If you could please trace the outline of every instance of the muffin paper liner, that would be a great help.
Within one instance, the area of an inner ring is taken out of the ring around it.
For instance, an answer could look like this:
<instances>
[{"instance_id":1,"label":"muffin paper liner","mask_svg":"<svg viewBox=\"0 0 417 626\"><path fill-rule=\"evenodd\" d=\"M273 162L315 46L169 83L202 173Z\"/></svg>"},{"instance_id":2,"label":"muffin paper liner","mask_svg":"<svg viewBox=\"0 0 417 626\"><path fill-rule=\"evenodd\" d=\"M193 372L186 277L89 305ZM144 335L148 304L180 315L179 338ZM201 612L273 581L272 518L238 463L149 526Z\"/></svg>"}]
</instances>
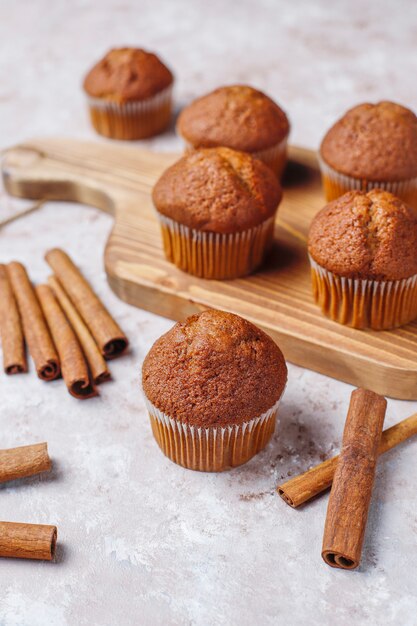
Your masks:
<instances>
[{"instance_id":1,"label":"muffin paper liner","mask_svg":"<svg viewBox=\"0 0 417 626\"><path fill-rule=\"evenodd\" d=\"M186 468L206 472L220 472L241 465L249 460L266 446L274 432L278 407L281 398L267 411L258 417L238 425L203 428L188 425L170 417L155 407L144 394L154 436L162 452L174 462Z\"/></svg>"},{"instance_id":2,"label":"muffin paper liner","mask_svg":"<svg viewBox=\"0 0 417 626\"><path fill-rule=\"evenodd\" d=\"M287 146L288 134L285 138L275 145L270 148L261 151L253 152L246 152L250 155L261 160L275 172L278 178L281 178L287 161ZM185 144L185 152L190 152L196 149L194 145L188 141L181 135L180 135Z\"/></svg>"},{"instance_id":3,"label":"muffin paper liner","mask_svg":"<svg viewBox=\"0 0 417 626\"><path fill-rule=\"evenodd\" d=\"M153 136L163 131L169 124L171 118L172 100L172 84L170 86L154 96L141 101L134 101L121 104L103 99L97 98L88 98L88 103L92 125L99 134L115 139L130 140L140 139Z\"/></svg>"},{"instance_id":4,"label":"muffin paper liner","mask_svg":"<svg viewBox=\"0 0 417 626\"><path fill-rule=\"evenodd\" d=\"M324 313L336 322L359 329L370 328L376 330L392 329L406 324L417 318L417 274L405 279L389 281L382 281L348 278L339 276L318 265L310 256L311 270L314 297Z\"/></svg>"},{"instance_id":5,"label":"muffin paper liner","mask_svg":"<svg viewBox=\"0 0 417 626\"><path fill-rule=\"evenodd\" d=\"M355 190L367 192L373 189L381 189L389 192L404 200L407 203L417 208L417 177L400 181L369 181L365 179L360 179L341 174L331 167L319 156L319 163L326 200L330 201L339 197L349 191Z\"/></svg>"},{"instance_id":6,"label":"muffin paper liner","mask_svg":"<svg viewBox=\"0 0 417 626\"><path fill-rule=\"evenodd\" d=\"M265 253L272 241L275 215L269 218L256 227L241 232L230 234L224 234L200 231L188 227L157 212L160 221L164 248L167 259L182 270L196 276L208 279L230 279L246 275L256 269L262 262Z\"/></svg>"},{"instance_id":7,"label":"muffin paper liner","mask_svg":"<svg viewBox=\"0 0 417 626\"><path fill-rule=\"evenodd\" d=\"M268 149L251 153L252 156L260 159L274 171L279 179L281 178L287 161L287 135L283 140L274 146Z\"/></svg>"}]
</instances>

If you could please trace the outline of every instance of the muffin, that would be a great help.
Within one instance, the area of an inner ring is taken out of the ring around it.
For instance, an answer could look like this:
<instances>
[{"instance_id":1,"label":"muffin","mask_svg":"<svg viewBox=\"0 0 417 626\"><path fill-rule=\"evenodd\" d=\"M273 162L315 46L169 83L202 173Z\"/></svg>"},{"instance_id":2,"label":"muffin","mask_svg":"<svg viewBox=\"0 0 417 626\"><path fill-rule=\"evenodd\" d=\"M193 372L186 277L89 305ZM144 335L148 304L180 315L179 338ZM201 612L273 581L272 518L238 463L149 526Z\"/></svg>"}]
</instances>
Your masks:
<instances>
[{"instance_id":1,"label":"muffin","mask_svg":"<svg viewBox=\"0 0 417 626\"><path fill-rule=\"evenodd\" d=\"M161 450L173 461L187 468L202 471L221 471L243 464L264 448L274 433L278 405L287 381L287 368L281 351L268 335L245 319L233 314L215 310L208 310L180 322L155 342L144 361L142 371L142 386L154 436Z\"/></svg>"},{"instance_id":2,"label":"muffin","mask_svg":"<svg viewBox=\"0 0 417 626\"><path fill-rule=\"evenodd\" d=\"M335 199L350 190L368 191L377 188L393 193L413 206L417 206L417 117L412 111L400 105L390 102L381 102L376 104L361 104L349 110L326 134L320 148L320 163L325 194L328 201Z\"/></svg>"},{"instance_id":3,"label":"muffin","mask_svg":"<svg viewBox=\"0 0 417 626\"><path fill-rule=\"evenodd\" d=\"M356 191L348 192L322 209L313 220L310 228L308 246L311 264L314 297L326 315L338 322L357 328L388 329L404 325L417 317L417 211L390 193L382 190L372 190L368 192Z\"/></svg>"},{"instance_id":4,"label":"muffin","mask_svg":"<svg viewBox=\"0 0 417 626\"><path fill-rule=\"evenodd\" d=\"M162 132L169 124L171 118L173 74L155 54L136 48L111 49L89 72L84 79L83 87L87 95L91 120L95 129L99 134L115 139L132 140L150 137Z\"/></svg>"},{"instance_id":5,"label":"muffin","mask_svg":"<svg viewBox=\"0 0 417 626\"><path fill-rule=\"evenodd\" d=\"M181 112L177 125L177 130L189 149L207 148L223 146L248 153L259 158L274 170L279 177L282 173L286 162L286 152L287 140L290 128L287 116L277 104L262 92L245 85L233 85L219 88L193 102Z\"/></svg>"},{"instance_id":6,"label":"muffin","mask_svg":"<svg viewBox=\"0 0 417 626\"><path fill-rule=\"evenodd\" d=\"M248 274L261 264L265 252L273 239L274 219L282 194L281 188L273 172L259 160L247 154L226 148L215 148L191 151L163 173L153 189L153 201L160 220L165 253L168 259L184 271L199 277L214 279L230 279Z\"/></svg>"}]
</instances>

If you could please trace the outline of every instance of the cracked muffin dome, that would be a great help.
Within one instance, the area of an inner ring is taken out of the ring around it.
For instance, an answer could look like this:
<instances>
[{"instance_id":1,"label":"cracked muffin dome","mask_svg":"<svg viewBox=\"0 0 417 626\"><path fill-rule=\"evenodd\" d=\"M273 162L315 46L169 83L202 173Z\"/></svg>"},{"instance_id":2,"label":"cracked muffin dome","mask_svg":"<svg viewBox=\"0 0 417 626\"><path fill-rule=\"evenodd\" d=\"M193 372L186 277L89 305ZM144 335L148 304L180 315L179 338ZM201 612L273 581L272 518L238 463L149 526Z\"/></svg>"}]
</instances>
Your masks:
<instances>
[{"instance_id":1,"label":"cracked muffin dome","mask_svg":"<svg viewBox=\"0 0 417 626\"><path fill-rule=\"evenodd\" d=\"M187 154L164 172L153 189L153 201L159 213L191 228L199 230L225 234L243 231L258 225L274 214L282 196L281 188L274 173L260 161L247 154L226 148L214 148L194 151Z\"/></svg>"},{"instance_id":2,"label":"cracked muffin dome","mask_svg":"<svg viewBox=\"0 0 417 626\"><path fill-rule=\"evenodd\" d=\"M156 55L141 49L125 47L111 50L89 71L84 80L83 87L87 94L94 98L101 98L121 103L146 99L154 96L168 87L173 83L173 76L171 72L160 60Z\"/></svg>"},{"instance_id":3,"label":"cracked muffin dome","mask_svg":"<svg viewBox=\"0 0 417 626\"><path fill-rule=\"evenodd\" d=\"M195 427L225 426L243 423L259 416L274 406L282 394L287 380L287 369L283 355L273 340L260 329L237 315L215 310L208 310L178 323L169 331L155 342L145 359L142 370L142 386L148 400L161 411L172 418Z\"/></svg>"},{"instance_id":4,"label":"cracked muffin dome","mask_svg":"<svg viewBox=\"0 0 417 626\"><path fill-rule=\"evenodd\" d=\"M384 101L376 104L365 103L354 107L332 126L323 139L320 149L320 154L325 163L341 174L376 182L381 181L395 182L417 177L417 117L411 110L393 102Z\"/></svg>"},{"instance_id":5,"label":"cracked muffin dome","mask_svg":"<svg viewBox=\"0 0 417 626\"><path fill-rule=\"evenodd\" d=\"M255 152L267 149L283 140L289 133L289 124L286 114L273 100L263 93L249 86L243 85L221 87L206 95L197 99L184 109L180 114L177 125L177 130L182 137L196 148L226 146L236 150Z\"/></svg>"},{"instance_id":6,"label":"cracked muffin dome","mask_svg":"<svg viewBox=\"0 0 417 626\"><path fill-rule=\"evenodd\" d=\"M373 190L368 192L355 191L349 192L325 206L314 218L310 227L308 243L309 252L314 261L332 273L345 277L378 280L400 280L417 274L417 211L392 194L381 190Z\"/></svg>"}]
</instances>

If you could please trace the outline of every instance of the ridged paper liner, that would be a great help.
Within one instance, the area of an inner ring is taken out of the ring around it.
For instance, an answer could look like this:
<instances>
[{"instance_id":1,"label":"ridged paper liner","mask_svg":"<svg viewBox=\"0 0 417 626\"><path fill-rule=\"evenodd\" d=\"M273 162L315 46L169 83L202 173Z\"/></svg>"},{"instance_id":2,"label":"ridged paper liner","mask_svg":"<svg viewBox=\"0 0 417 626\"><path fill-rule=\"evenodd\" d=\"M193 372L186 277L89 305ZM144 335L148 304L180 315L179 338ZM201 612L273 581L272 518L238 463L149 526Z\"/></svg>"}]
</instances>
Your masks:
<instances>
[{"instance_id":1,"label":"ridged paper liner","mask_svg":"<svg viewBox=\"0 0 417 626\"><path fill-rule=\"evenodd\" d=\"M417 318L417 275L405 279L389 281L380 281L340 277L317 264L310 255L311 271L314 297L324 313L333 320L345 325L360 329L369 328L376 330L392 329L406 324Z\"/></svg>"},{"instance_id":2,"label":"ridged paper liner","mask_svg":"<svg viewBox=\"0 0 417 626\"><path fill-rule=\"evenodd\" d=\"M273 241L274 215L255 227L241 232L230 234L224 234L200 231L188 227L157 212L160 221L165 253L167 258L182 270L196 276L208 279L230 279L246 275L253 271L262 263L265 252Z\"/></svg>"},{"instance_id":3,"label":"ridged paper liner","mask_svg":"<svg viewBox=\"0 0 417 626\"><path fill-rule=\"evenodd\" d=\"M264 448L271 438L274 432L279 400L267 411L260 416L238 425L233 425L226 427L214 427L204 428L191 426L169 417L153 405L144 395L154 436L162 452L174 462L186 468L200 471L213 472L220 472L243 464Z\"/></svg>"},{"instance_id":4,"label":"ridged paper liner","mask_svg":"<svg viewBox=\"0 0 417 626\"><path fill-rule=\"evenodd\" d=\"M88 97L88 102L91 121L96 131L100 134L114 139L129 140L141 139L153 136L163 131L170 124L172 103L172 85L154 96L140 101L131 101L121 104L104 99Z\"/></svg>"},{"instance_id":5,"label":"ridged paper liner","mask_svg":"<svg viewBox=\"0 0 417 626\"><path fill-rule=\"evenodd\" d=\"M252 156L260 159L274 171L279 179L281 178L287 161L287 135L283 140L271 148L251 153Z\"/></svg>"},{"instance_id":6,"label":"ridged paper liner","mask_svg":"<svg viewBox=\"0 0 417 626\"><path fill-rule=\"evenodd\" d=\"M364 179L360 179L341 174L331 167L319 156L319 162L325 195L327 201L334 200L349 191L355 190L368 192L373 189L379 189L390 192L403 200L412 206L417 207L417 178L408 179L400 181L371 181Z\"/></svg>"},{"instance_id":7,"label":"ridged paper liner","mask_svg":"<svg viewBox=\"0 0 417 626\"><path fill-rule=\"evenodd\" d=\"M287 161L287 142L288 136L285 136L285 138L270 148L264 150L253 152L247 152L248 154L261 160L275 172L278 178L281 178L283 172ZM180 135L185 144L185 151L190 152L196 149L192 143L188 141L181 135Z\"/></svg>"}]
</instances>

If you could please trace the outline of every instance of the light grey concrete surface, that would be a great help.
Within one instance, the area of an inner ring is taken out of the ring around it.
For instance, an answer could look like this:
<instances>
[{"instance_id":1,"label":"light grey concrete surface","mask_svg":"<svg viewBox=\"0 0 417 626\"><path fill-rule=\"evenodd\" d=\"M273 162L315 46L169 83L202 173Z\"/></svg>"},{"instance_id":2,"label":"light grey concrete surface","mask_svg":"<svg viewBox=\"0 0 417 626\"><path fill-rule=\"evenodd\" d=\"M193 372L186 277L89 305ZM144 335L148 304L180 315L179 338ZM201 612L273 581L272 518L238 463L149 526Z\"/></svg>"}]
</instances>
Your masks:
<instances>
[{"instance_id":1,"label":"light grey concrete surface","mask_svg":"<svg viewBox=\"0 0 417 626\"><path fill-rule=\"evenodd\" d=\"M255 624L311 625L358 624L413 625L417 623L417 527L416 462L417 440L389 453L379 466L361 566L357 572L334 571L323 564L320 552L327 496L296 512L284 505L274 492L277 482L337 451L351 390L350 386L290 365L288 389L282 403L277 434L264 452L242 468L217 476L184 471L164 458L153 440L139 389L139 367L152 342L173 323L120 302L107 285L101 261L112 219L90 208L54 203L0 231L0 262L18 259L27 264L34 281L44 281L49 272L42 255L51 246L63 246L72 255L133 341L129 356L111 363L114 381L101 387L101 397L81 403L68 395L62 381L44 384L31 374L11 378L0 375L0 445L5 448L47 439L54 462L52 474L0 486L0 519L57 524L60 535L57 563L0 560L0 626L145 625L251 626ZM35 135L59 135L97 139L89 126L79 85L83 72L112 45L140 45L160 52L177 74L176 106L220 84L241 81L263 88L281 103L292 119L292 142L315 148L328 125L349 106L359 101L391 98L417 109L416 63L417 5L413 2L239 1L95 1L0 0L0 147L4 147ZM390 425L416 410L416 403L390 401L386 423ZM145 144L155 150L180 148L173 131ZM2 195L0 219L13 210Z\"/></svg>"}]
</instances>

